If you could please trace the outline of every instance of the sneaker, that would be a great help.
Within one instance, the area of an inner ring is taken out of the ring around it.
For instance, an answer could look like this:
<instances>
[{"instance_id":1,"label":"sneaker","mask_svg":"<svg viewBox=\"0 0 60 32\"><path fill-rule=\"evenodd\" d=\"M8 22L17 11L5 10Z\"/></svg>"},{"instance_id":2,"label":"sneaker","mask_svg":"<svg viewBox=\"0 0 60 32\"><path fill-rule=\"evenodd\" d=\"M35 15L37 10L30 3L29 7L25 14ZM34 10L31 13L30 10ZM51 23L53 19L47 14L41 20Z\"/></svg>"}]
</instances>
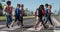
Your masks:
<instances>
[{"instance_id":1,"label":"sneaker","mask_svg":"<svg viewBox=\"0 0 60 32\"><path fill-rule=\"evenodd\" d=\"M18 27L20 24L21 23L17 23Z\"/></svg>"},{"instance_id":2,"label":"sneaker","mask_svg":"<svg viewBox=\"0 0 60 32\"><path fill-rule=\"evenodd\" d=\"M7 28L11 28L7 25L6 26Z\"/></svg>"},{"instance_id":3,"label":"sneaker","mask_svg":"<svg viewBox=\"0 0 60 32\"><path fill-rule=\"evenodd\" d=\"M53 25L49 25L49 27L53 27Z\"/></svg>"},{"instance_id":4,"label":"sneaker","mask_svg":"<svg viewBox=\"0 0 60 32\"><path fill-rule=\"evenodd\" d=\"M38 28L34 28L34 31L38 30L36 29Z\"/></svg>"},{"instance_id":5,"label":"sneaker","mask_svg":"<svg viewBox=\"0 0 60 32\"><path fill-rule=\"evenodd\" d=\"M13 27L13 26L14 25L10 26Z\"/></svg>"},{"instance_id":6,"label":"sneaker","mask_svg":"<svg viewBox=\"0 0 60 32\"><path fill-rule=\"evenodd\" d=\"M22 28L24 28L24 25L21 25Z\"/></svg>"}]
</instances>

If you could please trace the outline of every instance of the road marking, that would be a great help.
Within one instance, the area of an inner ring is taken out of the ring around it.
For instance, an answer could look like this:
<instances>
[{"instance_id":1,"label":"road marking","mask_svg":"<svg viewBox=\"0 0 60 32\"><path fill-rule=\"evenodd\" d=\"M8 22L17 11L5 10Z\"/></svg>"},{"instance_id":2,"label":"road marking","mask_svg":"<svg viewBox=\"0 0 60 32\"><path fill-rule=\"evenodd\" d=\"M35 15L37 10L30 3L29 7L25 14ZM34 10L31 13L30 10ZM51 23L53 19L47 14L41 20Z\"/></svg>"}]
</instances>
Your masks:
<instances>
[{"instance_id":1,"label":"road marking","mask_svg":"<svg viewBox=\"0 0 60 32\"><path fill-rule=\"evenodd\" d=\"M0 30L14 30L20 28L20 26L16 26L9 28L4 28Z\"/></svg>"},{"instance_id":2,"label":"road marking","mask_svg":"<svg viewBox=\"0 0 60 32\"><path fill-rule=\"evenodd\" d=\"M59 23L53 16L52 18L53 22L55 25L56 27L58 25L59 27ZM26 30L34 31L34 28L29 28ZM44 27L40 26L42 27L37 28L37 31L39 31Z\"/></svg>"},{"instance_id":3,"label":"road marking","mask_svg":"<svg viewBox=\"0 0 60 32\"><path fill-rule=\"evenodd\" d=\"M7 25L0 25L0 27L5 27Z\"/></svg>"},{"instance_id":4,"label":"road marking","mask_svg":"<svg viewBox=\"0 0 60 32\"><path fill-rule=\"evenodd\" d=\"M54 32L60 32L60 30L54 30Z\"/></svg>"},{"instance_id":5,"label":"road marking","mask_svg":"<svg viewBox=\"0 0 60 32\"><path fill-rule=\"evenodd\" d=\"M53 21L51 22L53 22L55 26L60 26L60 22L53 17L52 18Z\"/></svg>"},{"instance_id":6,"label":"road marking","mask_svg":"<svg viewBox=\"0 0 60 32\"><path fill-rule=\"evenodd\" d=\"M40 22L39 24L36 31L40 31L43 27L43 25L42 27ZM29 28L26 30L34 31L34 27L33 28Z\"/></svg>"},{"instance_id":7,"label":"road marking","mask_svg":"<svg viewBox=\"0 0 60 32\"><path fill-rule=\"evenodd\" d=\"M42 29L42 25L41 27L38 27L36 31L40 31ZM29 28L26 30L34 31L34 28Z\"/></svg>"},{"instance_id":8,"label":"road marking","mask_svg":"<svg viewBox=\"0 0 60 32\"><path fill-rule=\"evenodd\" d=\"M1 32L9 32L7 31L0 31Z\"/></svg>"}]
</instances>

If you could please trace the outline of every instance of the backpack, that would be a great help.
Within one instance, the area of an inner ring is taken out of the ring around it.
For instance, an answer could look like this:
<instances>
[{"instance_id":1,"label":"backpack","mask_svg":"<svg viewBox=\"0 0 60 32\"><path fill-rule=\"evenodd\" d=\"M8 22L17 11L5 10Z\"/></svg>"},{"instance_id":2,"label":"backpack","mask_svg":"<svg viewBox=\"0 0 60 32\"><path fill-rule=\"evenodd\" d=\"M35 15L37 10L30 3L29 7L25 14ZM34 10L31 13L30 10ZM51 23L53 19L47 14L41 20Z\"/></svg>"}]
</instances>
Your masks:
<instances>
[{"instance_id":1,"label":"backpack","mask_svg":"<svg viewBox=\"0 0 60 32\"><path fill-rule=\"evenodd\" d=\"M38 16L42 16L42 10L40 9L38 9Z\"/></svg>"},{"instance_id":2,"label":"backpack","mask_svg":"<svg viewBox=\"0 0 60 32\"><path fill-rule=\"evenodd\" d=\"M43 16L45 13L45 11L43 9L42 12Z\"/></svg>"},{"instance_id":3,"label":"backpack","mask_svg":"<svg viewBox=\"0 0 60 32\"><path fill-rule=\"evenodd\" d=\"M17 8L15 10L15 15L20 15L20 10L21 9Z\"/></svg>"}]
</instances>

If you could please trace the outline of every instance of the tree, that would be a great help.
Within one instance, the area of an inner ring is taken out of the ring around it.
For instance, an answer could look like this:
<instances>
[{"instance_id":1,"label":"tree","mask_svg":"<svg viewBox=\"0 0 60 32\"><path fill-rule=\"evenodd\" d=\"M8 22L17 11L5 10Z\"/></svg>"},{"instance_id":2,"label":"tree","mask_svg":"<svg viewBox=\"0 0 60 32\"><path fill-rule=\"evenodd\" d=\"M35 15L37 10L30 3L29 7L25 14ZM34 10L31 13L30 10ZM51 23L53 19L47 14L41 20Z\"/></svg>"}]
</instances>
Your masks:
<instances>
[{"instance_id":1,"label":"tree","mask_svg":"<svg viewBox=\"0 0 60 32\"><path fill-rule=\"evenodd\" d=\"M24 16L27 16L28 12L28 8L27 7L24 11Z\"/></svg>"},{"instance_id":2,"label":"tree","mask_svg":"<svg viewBox=\"0 0 60 32\"><path fill-rule=\"evenodd\" d=\"M3 9L1 2L0 4L0 9Z\"/></svg>"}]
</instances>

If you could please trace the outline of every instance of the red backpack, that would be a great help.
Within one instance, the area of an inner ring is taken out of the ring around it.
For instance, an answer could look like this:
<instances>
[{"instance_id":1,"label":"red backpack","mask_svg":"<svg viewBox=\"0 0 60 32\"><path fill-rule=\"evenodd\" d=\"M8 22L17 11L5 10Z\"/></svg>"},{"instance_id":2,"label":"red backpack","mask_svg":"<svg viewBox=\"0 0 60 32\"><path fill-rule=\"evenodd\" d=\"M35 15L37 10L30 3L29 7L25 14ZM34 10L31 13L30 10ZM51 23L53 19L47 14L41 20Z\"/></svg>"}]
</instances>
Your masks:
<instances>
[{"instance_id":1,"label":"red backpack","mask_svg":"<svg viewBox=\"0 0 60 32\"><path fill-rule=\"evenodd\" d=\"M43 16L45 13L43 9L42 12Z\"/></svg>"}]
</instances>

